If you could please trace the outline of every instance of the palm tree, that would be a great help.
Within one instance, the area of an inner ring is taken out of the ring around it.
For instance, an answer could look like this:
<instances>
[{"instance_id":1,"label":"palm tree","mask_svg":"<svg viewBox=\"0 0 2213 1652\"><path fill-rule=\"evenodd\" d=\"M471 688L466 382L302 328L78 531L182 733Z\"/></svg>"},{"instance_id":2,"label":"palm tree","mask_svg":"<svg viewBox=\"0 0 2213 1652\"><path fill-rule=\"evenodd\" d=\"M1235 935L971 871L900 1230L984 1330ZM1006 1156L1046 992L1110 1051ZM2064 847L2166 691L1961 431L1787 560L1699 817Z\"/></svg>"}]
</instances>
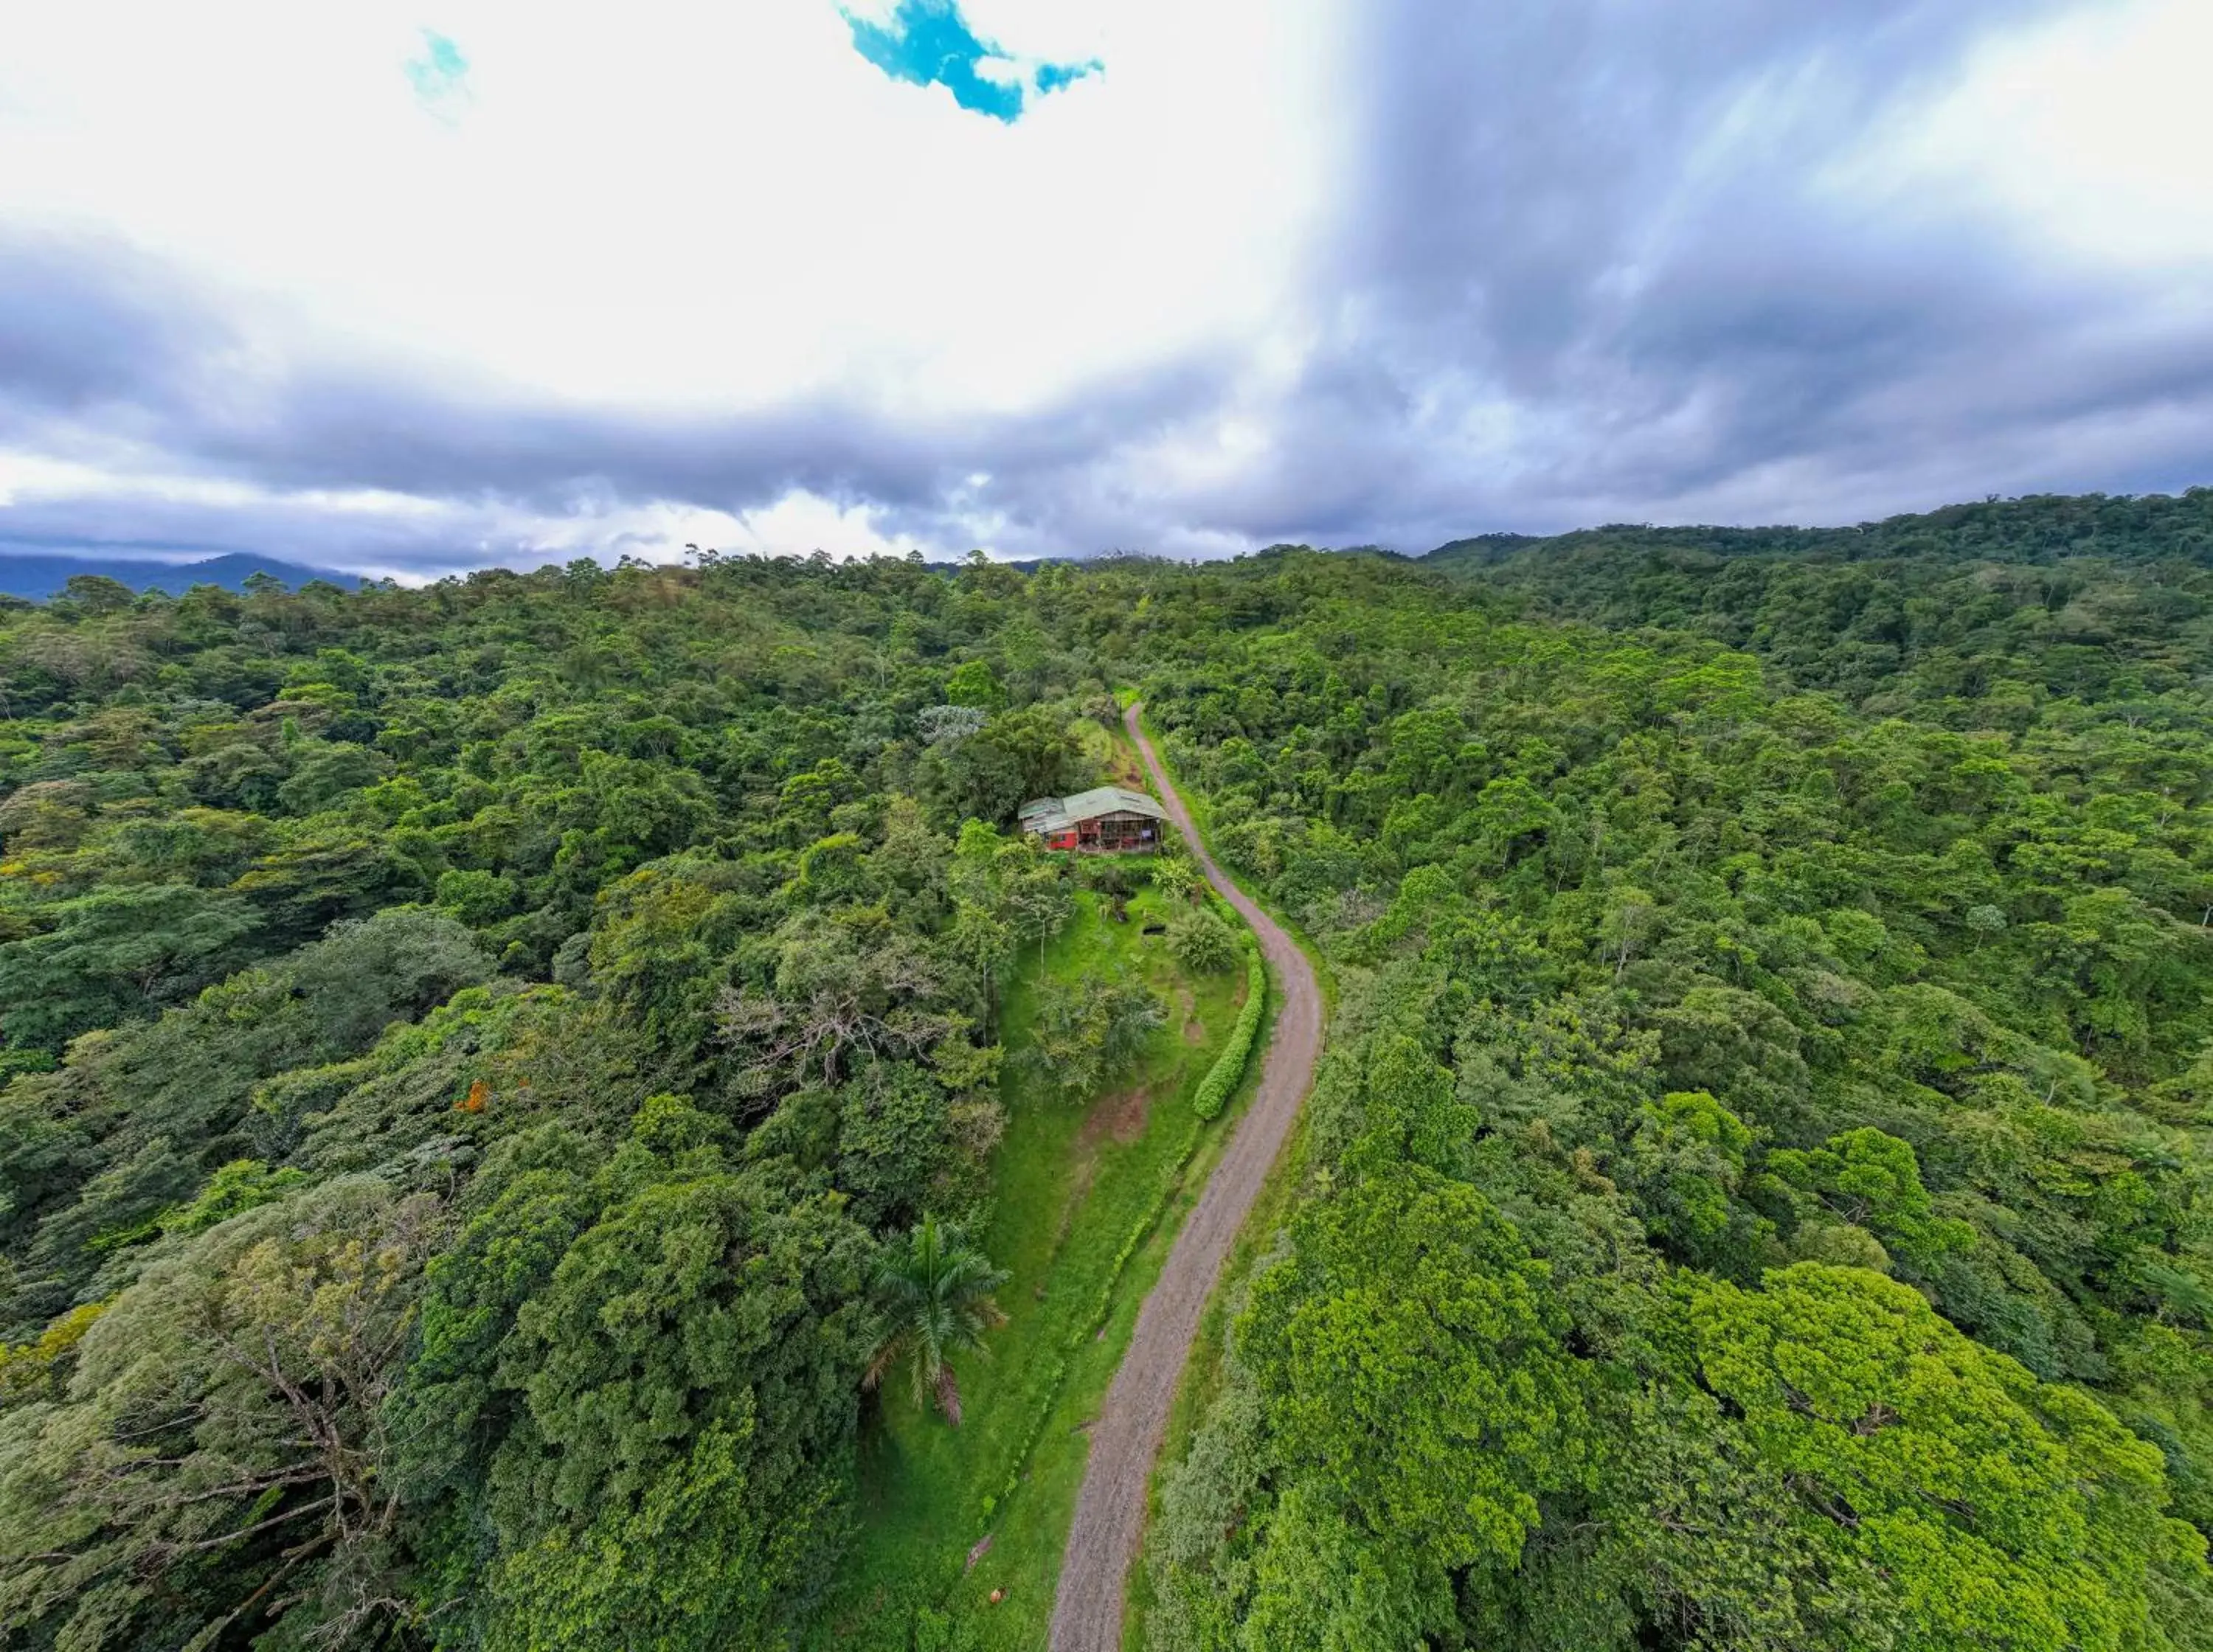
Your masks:
<instances>
[{"instance_id":1,"label":"palm tree","mask_svg":"<svg viewBox=\"0 0 2213 1652\"><path fill-rule=\"evenodd\" d=\"M915 1404L924 1406L931 1394L950 1423L957 1429L962 1418L958 1385L947 1356L958 1347L984 1354L983 1332L1006 1321L991 1293L1009 1277L980 1252L966 1245L960 1230L926 1215L904 1241L888 1247L879 1260L875 1285L884 1315L881 1338L865 1377L865 1386L874 1388L886 1371L904 1360L909 1367Z\"/></svg>"}]
</instances>

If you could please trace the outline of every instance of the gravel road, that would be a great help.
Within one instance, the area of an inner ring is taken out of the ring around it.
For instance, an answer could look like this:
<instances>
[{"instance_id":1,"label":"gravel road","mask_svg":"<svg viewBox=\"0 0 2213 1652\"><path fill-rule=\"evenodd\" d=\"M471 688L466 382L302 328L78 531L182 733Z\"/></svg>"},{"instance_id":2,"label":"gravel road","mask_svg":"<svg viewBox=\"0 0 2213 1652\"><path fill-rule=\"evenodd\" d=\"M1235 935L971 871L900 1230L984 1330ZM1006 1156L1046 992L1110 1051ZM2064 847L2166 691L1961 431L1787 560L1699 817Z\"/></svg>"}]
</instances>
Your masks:
<instances>
[{"instance_id":1,"label":"gravel road","mask_svg":"<svg viewBox=\"0 0 2213 1652\"><path fill-rule=\"evenodd\" d=\"M1125 724L1152 776L1161 801L1213 886L1238 910L1257 935L1283 995L1257 1094L1174 1244L1156 1283L1140 1310L1127 1351L1091 1429L1088 1461L1060 1573L1051 1633L1052 1652L1119 1652L1125 1582L1143 1534L1149 1476L1163 1439L1168 1412L1209 1295L1308 1092L1320 1046L1322 1016L1320 989L1308 960L1283 930L1236 888L1204 850L1188 813L1139 724L1140 704L1125 711Z\"/></svg>"}]
</instances>

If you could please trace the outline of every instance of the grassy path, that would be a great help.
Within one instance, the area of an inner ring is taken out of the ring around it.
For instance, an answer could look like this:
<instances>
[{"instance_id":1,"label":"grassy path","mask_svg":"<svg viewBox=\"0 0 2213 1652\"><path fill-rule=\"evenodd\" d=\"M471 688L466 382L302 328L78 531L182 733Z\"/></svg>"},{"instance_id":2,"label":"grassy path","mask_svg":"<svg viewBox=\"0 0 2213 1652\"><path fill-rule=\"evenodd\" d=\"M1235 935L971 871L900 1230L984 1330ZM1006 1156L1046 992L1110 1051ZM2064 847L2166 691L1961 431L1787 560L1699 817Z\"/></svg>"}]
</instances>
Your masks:
<instances>
[{"instance_id":1,"label":"grassy path","mask_svg":"<svg viewBox=\"0 0 2213 1652\"><path fill-rule=\"evenodd\" d=\"M1281 985L1283 1001L1256 1094L1138 1313L1125 1354L1090 1433L1090 1454L1064 1556L1051 1627L1052 1652L1119 1652L1125 1588L1143 1533L1149 1484L1177 1388L1210 1292L1299 1113L1319 1056L1323 1021L1322 994L1309 962L1286 931L1233 884L1207 855L1188 813L1139 725L1140 704L1125 711L1125 725L1154 779L1158 795L1212 884L1251 924Z\"/></svg>"}]
</instances>

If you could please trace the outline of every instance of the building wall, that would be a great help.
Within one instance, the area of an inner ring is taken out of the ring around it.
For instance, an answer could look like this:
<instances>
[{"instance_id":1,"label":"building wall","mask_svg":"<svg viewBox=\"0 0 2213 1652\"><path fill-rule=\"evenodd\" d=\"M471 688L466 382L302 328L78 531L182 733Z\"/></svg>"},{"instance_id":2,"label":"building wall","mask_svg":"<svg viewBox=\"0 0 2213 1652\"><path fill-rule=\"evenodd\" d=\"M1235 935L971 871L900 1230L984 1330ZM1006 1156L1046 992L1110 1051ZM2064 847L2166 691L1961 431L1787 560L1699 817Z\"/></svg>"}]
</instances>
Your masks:
<instances>
[{"instance_id":1,"label":"building wall","mask_svg":"<svg viewBox=\"0 0 2213 1652\"><path fill-rule=\"evenodd\" d=\"M1102 839L1113 838L1113 847L1146 850L1157 848L1161 838L1161 822L1132 812L1115 812L1102 815L1082 818L1066 830L1038 832L1037 835L1046 849L1058 850L1102 848Z\"/></svg>"}]
</instances>

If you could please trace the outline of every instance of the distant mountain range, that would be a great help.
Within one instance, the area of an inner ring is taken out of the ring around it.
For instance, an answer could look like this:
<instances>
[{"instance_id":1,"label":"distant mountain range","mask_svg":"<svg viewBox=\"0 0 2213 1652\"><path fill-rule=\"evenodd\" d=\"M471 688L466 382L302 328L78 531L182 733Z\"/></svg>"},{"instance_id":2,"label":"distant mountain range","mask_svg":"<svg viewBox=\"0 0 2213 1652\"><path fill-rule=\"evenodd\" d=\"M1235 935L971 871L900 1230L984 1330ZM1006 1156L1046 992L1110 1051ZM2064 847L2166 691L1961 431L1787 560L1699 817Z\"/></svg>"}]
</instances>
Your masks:
<instances>
[{"instance_id":1,"label":"distant mountain range","mask_svg":"<svg viewBox=\"0 0 2213 1652\"><path fill-rule=\"evenodd\" d=\"M179 595L194 585L212 584L236 590L253 574L267 573L293 589L317 579L351 590L362 583L358 576L244 553L224 554L193 563L170 564L115 558L85 557L50 553L19 553L0 549L0 594L43 601L59 594L70 577L82 575L106 576L138 591L156 589Z\"/></svg>"}]
</instances>

